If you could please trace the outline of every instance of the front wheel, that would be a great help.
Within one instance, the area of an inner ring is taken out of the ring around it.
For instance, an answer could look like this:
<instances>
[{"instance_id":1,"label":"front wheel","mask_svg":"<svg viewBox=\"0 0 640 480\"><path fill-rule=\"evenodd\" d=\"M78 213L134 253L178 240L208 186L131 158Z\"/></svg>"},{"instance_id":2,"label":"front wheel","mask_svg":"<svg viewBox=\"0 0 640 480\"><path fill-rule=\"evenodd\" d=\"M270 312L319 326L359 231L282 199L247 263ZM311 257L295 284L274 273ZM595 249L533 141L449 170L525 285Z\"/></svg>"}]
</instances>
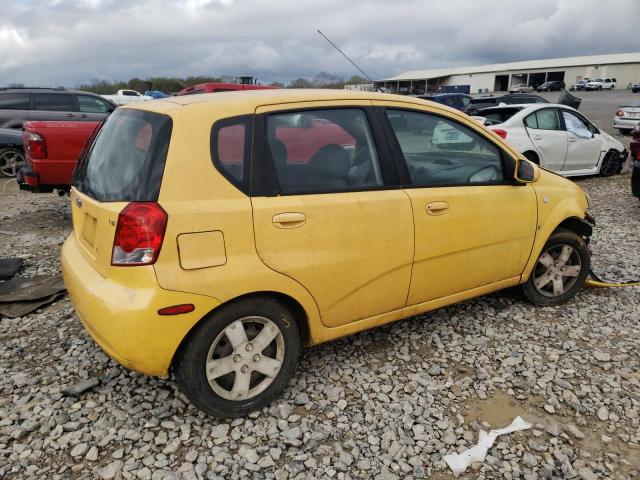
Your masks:
<instances>
[{"instance_id":1,"label":"front wheel","mask_svg":"<svg viewBox=\"0 0 640 480\"><path fill-rule=\"evenodd\" d=\"M300 350L300 338L297 324L291 312L277 300L265 297L247 299L223 307L206 318L190 335L178 353L173 363L173 370L180 389L197 408L210 415L223 418L240 417L266 406L280 394L294 374Z\"/></svg>"},{"instance_id":2,"label":"front wheel","mask_svg":"<svg viewBox=\"0 0 640 480\"><path fill-rule=\"evenodd\" d=\"M611 150L606 153L602 161L600 169L599 174L604 177L609 177L621 171L622 165L621 157L619 152L615 150Z\"/></svg>"},{"instance_id":3,"label":"front wheel","mask_svg":"<svg viewBox=\"0 0 640 480\"><path fill-rule=\"evenodd\" d=\"M590 271L590 256L586 242L580 235L568 230L560 229L552 234L542 250L528 280L521 288L526 298L534 304L542 306L553 306L564 303L573 298L582 287Z\"/></svg>"}]
</instances>

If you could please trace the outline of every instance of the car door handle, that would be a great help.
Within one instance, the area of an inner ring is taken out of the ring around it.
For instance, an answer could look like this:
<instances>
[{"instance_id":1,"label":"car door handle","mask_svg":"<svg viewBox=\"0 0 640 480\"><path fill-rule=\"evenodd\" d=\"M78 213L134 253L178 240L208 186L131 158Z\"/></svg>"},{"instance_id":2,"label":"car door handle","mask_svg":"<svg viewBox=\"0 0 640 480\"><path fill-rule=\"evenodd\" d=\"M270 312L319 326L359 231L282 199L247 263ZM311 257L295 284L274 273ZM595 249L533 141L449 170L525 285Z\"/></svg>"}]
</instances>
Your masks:
<instances>
[{"instance_id":1,"label":"car door handle","mask_svg":"<svg viewBox=\"0 0 640 480\"><path fill-rule=\"evenodd\" d=\"M88 118L88 115L84 114L80 115L81 118Z\"/></svg>"},{"instance_id":2,"label":"car door handle","mask_svg":"<svg viewBox=\"0 0 640 480\"><path fill-rule=\"evenodd\" d=\"M448 203L440 201L430 203L426 206L426 210L429 215L441 215L447 212L449 208Z\"/></svg>"},{"instance_id":3,"label":"car door handle","mask_svg":"<svg viewBox=\"0 0 640 480\"><path fill-rule=\"evenodd\" d=\"M302 226L306 221L306 217L303 213L297 212L285 212L273 216L272 221L275 226L279 228L296 228Z\"/></svg>"},{"instance_id":4,"label":"car door handle","mask_svg":"<svg viewBox=\"0 0 640 480\"><path fill-rule=\"evenodd\" d=\"M568 141L570 142L568 143L575 143L577 140L577 138L573 137L569 137Z\"/></svg>"},{"instance_id":5,"label":"car door handle","mask_svg":"<svg viewBox=\"0 0 640 480\"><path fill-rule=\"evenodd\" d=\"M538 135L534 135L533 138L535 140L543 140L543 137Z\"/></svg>"}]
</instances>

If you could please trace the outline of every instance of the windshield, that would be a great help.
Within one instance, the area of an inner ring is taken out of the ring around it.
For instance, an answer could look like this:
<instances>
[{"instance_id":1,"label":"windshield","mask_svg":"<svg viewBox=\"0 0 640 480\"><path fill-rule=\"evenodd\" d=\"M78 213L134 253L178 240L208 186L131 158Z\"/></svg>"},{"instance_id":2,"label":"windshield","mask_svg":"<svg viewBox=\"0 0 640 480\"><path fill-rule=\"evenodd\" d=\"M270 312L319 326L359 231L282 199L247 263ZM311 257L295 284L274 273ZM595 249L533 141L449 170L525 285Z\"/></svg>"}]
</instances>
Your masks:
<instances>
[{"instance_id":1,"label":"windshield","mask_svg":"<svg viewBox=\"0 0 640 480\"><path fill-rule=\"evenodd\" d=\"M158 197L171 133L172 124L171 119L167 116L154 113L130 109L118 109L108 119L84 157L79 163L74 176L74 184L78 190L100 201L156 201Z\"/></svg>"}]
</instances>

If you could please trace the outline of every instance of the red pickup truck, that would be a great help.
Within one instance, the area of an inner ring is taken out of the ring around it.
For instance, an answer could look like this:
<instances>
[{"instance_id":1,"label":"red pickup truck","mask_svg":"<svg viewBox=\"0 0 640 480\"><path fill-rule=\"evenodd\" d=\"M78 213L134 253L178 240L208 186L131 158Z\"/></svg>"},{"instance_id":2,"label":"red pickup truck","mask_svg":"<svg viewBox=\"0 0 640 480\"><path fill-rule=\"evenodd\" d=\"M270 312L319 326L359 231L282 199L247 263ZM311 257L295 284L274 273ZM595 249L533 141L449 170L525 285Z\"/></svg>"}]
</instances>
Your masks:
<instances>
[{"instance_id":1,"label":"red pickup truck","mask_svg":"<svg viewBox=\"0 0 640 480\"><path fill-rule=\"evenodd\" d=\"M21 190L29 190L35 193L48 193L56 189L62 194L69 191L73 173L80 154L87 141L98 127L101 122L49 121L33 121L24 123L23 141L26 163L17 174L17 179Z\"/></svg>"}]
</instances>

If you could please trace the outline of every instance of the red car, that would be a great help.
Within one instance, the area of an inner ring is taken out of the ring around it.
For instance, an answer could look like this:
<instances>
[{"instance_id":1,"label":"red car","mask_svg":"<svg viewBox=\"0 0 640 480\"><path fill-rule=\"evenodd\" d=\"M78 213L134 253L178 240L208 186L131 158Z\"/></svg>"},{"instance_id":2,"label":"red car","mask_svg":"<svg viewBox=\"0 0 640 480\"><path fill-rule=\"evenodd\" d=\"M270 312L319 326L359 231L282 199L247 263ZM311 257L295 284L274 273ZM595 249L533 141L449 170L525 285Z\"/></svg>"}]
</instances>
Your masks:
<instances>
[{"instance_id":1,"label":"red car","mask_svg":"<svg viewBox=\"0 0 640 480\"><path fill-rule=\"evenodd\" d=\"M51 192L56 189L63 193L69 191L72 179L73 172L81 152L87 141L102 123L98 122L44 121L34 121L24 123L23 141L26 165L21 168L17 175L17 179L21 189L39 193Z\"/></svg>"},{"instance_id":2,"label":"red car","mask_svg":"<svg viewBox=\"0 0 640 480\"><path fill-rule=\"evenodd\" d=\"M212 93L232 91L259 90L264 89L273 89L278 87L271 86L252 84L228 83L203 83L187 87L176 94L177 96L206 93Z\"/></svg>"}]
</instances>

